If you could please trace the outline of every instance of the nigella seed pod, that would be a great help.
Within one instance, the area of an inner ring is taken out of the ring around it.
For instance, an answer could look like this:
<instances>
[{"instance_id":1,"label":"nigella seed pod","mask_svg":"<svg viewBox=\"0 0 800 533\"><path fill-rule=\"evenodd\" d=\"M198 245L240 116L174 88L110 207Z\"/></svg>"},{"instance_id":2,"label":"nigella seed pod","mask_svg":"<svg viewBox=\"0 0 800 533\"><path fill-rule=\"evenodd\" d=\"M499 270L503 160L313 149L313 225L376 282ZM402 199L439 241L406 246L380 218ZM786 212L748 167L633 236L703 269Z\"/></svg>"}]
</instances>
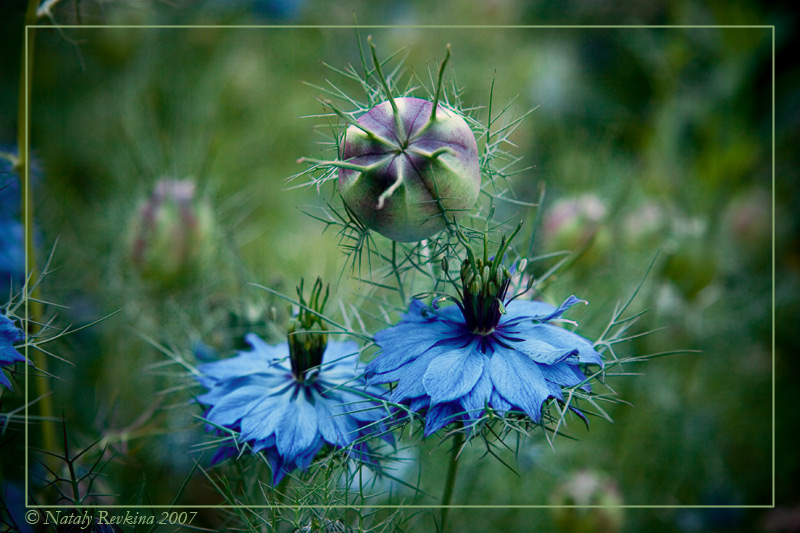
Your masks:
<instances>
[{"instance_id":1,"label":"nigella seed pod","mask_svg":"<svg viewBox=\"0 0 800 533\"><path fill-rule=\"evenodd\" d=\"M465 120L456 113L438 105L434 114L434 103L419 98L405 97L386 101L374 107L347 129L341 156L348 166L339 168L338 187L344 201L352 212L368 227L393 240L407 242L425 239L444 228L448 220L473 206L480 192L480 169L477 144L474 135Z\"/></svg>"},{"instance_id":2,"label":"nigella seed pod","mask_svg":"<svg viewBox=\"0 0 800 533\"><path fill-rule=\"evenodd\" d=\"M208 201L196 195L196 184L190 180L180 180L162 179L157 184L152 194L142 203L132 224L129 254L130 260L142 278L164 285L177 283L197 266L211 238L214 226L212 208Z\"/></svg>"}]
</instances>

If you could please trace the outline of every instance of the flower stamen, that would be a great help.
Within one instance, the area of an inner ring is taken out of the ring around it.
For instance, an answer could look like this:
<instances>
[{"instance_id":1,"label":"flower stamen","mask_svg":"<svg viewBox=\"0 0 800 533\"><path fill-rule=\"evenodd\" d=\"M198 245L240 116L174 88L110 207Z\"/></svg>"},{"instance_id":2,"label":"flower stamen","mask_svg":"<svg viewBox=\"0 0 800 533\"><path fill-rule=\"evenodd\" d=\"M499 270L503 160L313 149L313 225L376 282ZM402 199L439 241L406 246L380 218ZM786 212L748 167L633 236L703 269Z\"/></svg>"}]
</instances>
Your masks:
<instances>
[{"instance_id":1,"label":"flower stamen","mask_svg":"<svg viewBox=\"0 0 800 533\"><path fill-rule=\"evenodd\" d=\"M323 282L318 277L312 289L309 303L305 302L303 292L303 279L297 289L299 299L300 309L297 315L290 320L288 327L288 342L291 366L294 379L301 383L312 377L311 370L318 369L322 362L323 355L327 346L327 335L323 332L327 329L320 317L328 298L330 286L326 286L324 297L322 297Z\"/></svg>"},{"instance_id":2,"label":"flower stamen","mask_svg":"<svg viewBox=\"0 0 800 533\"><path fill-rule=\"evenodd\" d=\"M508 238L504 234L497 252L493 257L488 257L488 243L485 235L483 246L484 250L483 258L477 257L469 245L464 241L467 251L467 258L463 261L460 273L463 291L462 296L462 312L467 326L472 333L484 336L492 334L506 311L505 307L506 297L512 277L512 273L501 263L511 241L521 229L521 223Z\"/></svg>"}]
</instances>

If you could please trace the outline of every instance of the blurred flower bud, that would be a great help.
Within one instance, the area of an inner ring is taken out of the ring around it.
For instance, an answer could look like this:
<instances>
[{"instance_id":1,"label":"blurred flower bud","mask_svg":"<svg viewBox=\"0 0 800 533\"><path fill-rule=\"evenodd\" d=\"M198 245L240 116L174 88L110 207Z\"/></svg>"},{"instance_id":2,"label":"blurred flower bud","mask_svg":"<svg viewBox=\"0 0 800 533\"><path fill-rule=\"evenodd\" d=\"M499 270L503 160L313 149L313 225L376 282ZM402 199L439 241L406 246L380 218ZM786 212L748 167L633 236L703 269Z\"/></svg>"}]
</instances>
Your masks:
<instances>
[{"instance_id":1,"label":"blurred flower bud","mask_svg":"<svg viewBox=\"0 0 800 533\"><path fill-rule=\"evenodd\" d=\"M175 180L163 179L158 182L152 194L142 204L138 211L138 217L132 222L130 253L130 260L143 279L166 285L178 283L195 270L202 260L205 252L213 238L214 218L211 205L207 200L196 195L196 184L190 180Z\"/></svg>"},{"instance_id":2,"label":"blurred flower bud","mask_svg":"<svg viewBox=\"0 0 800 533\"><path fill-rule=\"evenodd\" d=\"M664 276L676 285L685 298L692 299L696 297L700 291L709 285L714 280L717 270L717 258L714 253L714 248L709 245L708 231L705 223L697 219L685 219L680 222L675 230L676 238L664 248L668 258L664 267Z\"/></svg>"},{"instance_id":3,"label":"blurred flower bud","mask_svg":"<svg viewBox=\"0 0 800 533\"><path fill-rule=\"evenodd\" d=\"M658 249L661 245L667 224L667 218L664 209L658 204L651 202L645 202L625 217L622 228L623 237L628 248L640 250L645 249Z\"/></svg>"},{"instance_id":4,"label":"blurred flower bud","mask_svg":"<svg viewBox=\"0 0 800 533\"><path fill-rule=\"evenodd\" d=\"M729 204L724 216L724 224L731 241L739 254L749 261L755 264L765 264L769 262L772 239L772 215L771 198L769 192L758 188L754 188L737 197Z\"/></svg>"},{"instance_id":5,"label":"blurred flower bud","mask_svg":"<svg viewBox=\"0 0 800 533\"><path fill-rule=\"evenodd\" d=\"M624 509L615 506L622 505L623 501L619 490L615 482L610 478L602 473L590 471L581 471L575 473L558 487L552 495L550 501L551 505L579 507L560 507L552 509L553 517L558 531L573 533L611 533L620 531L624 521ZM580 506L608 506L606 507L580 508Z\"/></svg>"},{"instance_id":6,"label":"blurred flower bud","mask_svg":"<svg viewBox=\"0 0 800 533\"><path fill-rule=\"evenodd\" d=\"M605 203L595 195L585 195L578 197L561 199L553 204L545 213L542 229L544 233L545 245L549 251L576 251L588 246L583 255L583 261L596 262L605 257L612 243L612 237L610 231L603 223L607 210Z\"/></svg>"},{"instance_id":7,"label":"blurred flower bud","mask_svg":"<svg viewBox=\"0 0 800 533\"><path fill-rule=\"evenodd\" d=\"M340 168L338 182L339 190L346 205L366 226L393 240L408 242L427 238L444 228L448 219L472 208L478 197L481 179L477 145L474 135L465 120L455 112L438 105L433 114L433 103L419 98L403 97L378 104L347 129L341 159L348 164Z\"/></svg>"}]
</instances>

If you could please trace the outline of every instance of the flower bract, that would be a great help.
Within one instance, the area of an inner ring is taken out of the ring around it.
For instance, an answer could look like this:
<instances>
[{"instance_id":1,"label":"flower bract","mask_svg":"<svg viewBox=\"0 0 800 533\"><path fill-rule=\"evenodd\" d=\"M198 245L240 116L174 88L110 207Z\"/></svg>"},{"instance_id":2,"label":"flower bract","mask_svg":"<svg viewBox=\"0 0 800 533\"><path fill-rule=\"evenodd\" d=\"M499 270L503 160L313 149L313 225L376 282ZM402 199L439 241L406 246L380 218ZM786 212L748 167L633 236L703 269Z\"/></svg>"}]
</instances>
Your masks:
<instances>
[{"instance_id":1,"label":"flower bract","mask_svg":"<svg viewBox=\"0 0 800 533\"><path fill-rule=\"evenodd\" d=\"M356 457L368 460L369 450L363 440L367 435L384 432L380 420L386 415L377 400L384 393L380 388L368 386L358 372L358 345L353 342L328 341L320 365L303 371L302 376L295 374L288 358L289 344L269 345L253 333L245 337L252 349L231 358L200 365L199 381L209 390L197 400L210 408L204 416L208 422L220 428L225 428L239 433L238 442L249 444L253 453L263 452L271 467L275 485L287 474L297 468L305 470L325 444L338 448L346 448ZM237 450L231 446L225 446L218 451L214 461L233 455Z\"/></svg>"},{"instance_id":2,"label":"flower bract","mask_svg":"<svg viewBox=\"0 0 800 533\"><path fill-rule=\"evenodd\" d=\"M540 421L543 404L549 397L563 401L562 387L580 386L589 389L581 364L603 365L601 357L586 338L553 324L570 307L581 300L572 296L557 308L544 302L514 300L508 301L494 323L473 325L474 317L465 320L465 305L432 308L415 299L399 324L376 333L375 341L381 350L376 358L368 364L366 374L371 384L396 383L389 401L409 406L412 411L425 413L425 436L429 435L452 422L460 421L467 425L475 424L489 408L502 415L511 410L525 412L535 423Z\"/></svg>"}]
</instances>

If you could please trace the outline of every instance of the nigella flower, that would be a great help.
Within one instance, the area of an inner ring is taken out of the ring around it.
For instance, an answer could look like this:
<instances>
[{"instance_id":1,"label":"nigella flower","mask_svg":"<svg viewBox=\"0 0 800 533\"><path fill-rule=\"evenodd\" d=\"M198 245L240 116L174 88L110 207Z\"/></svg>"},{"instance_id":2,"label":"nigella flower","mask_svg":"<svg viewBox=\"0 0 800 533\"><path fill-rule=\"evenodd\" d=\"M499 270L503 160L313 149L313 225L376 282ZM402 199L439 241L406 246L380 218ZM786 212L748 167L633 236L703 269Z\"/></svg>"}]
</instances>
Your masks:
<instances>
[{"instance_id":1,"label":"nigella flower","mask_svg":"<svg viewBox=\"0 0 800 533\"><path fill-rule=\"evenodd\" d=\"M13 292L17 291L25 284L25 255L24 226L22 222L21 189L20 177L17 167L19 162L16 148L5 145L0 145L0 302L5 302ZM40 172L35 161L31 161L29 166L31 186L35 186L40 179ZM37 232L34 226L34 237L38 240Z\"/></svg>"},{"instance_id":2,"label":"nigella flower","mask_svg":"<svg viewBox=\"0 0 800 533\"><path fill-rule=\"evenodd\" d=\"M245 337L253 350L239 353L236 357L198 366L202 375L198 379L209 391L197 398L199 402L210 407L205 416L211 424L238 432L238 440L249 444L253 453L263 452L271 466L274 485L295 468L305 469L326 444L336 448L346 448L360 459L369 460L369 450L362 439L368 435L386 432L380 421L385 415L377 400L384 393L380 388L368 386L357 370L358 360L358 345L354 342L327 341L319 317L301 308L300 315L290 324L288 344L270 345L252 333ZM322 283L318 279L308 308L320 313L325 301L319 304ZM233 446L225 446L216 453L215 462L237 453ZM302 304L302 283L300 291Z\"/></svg>"},{"instance_id":3,"label":"nigella flower","mask_svg":"<svg viewBox=\"0 0 800 533\"><path fill-rule=\"evenodd\" d=\"M429 435L452 422L460 421L467 425L476 424L488 407L501 414L513 410L522 411L535 422L540 421L543 403L550 397L563 401L562 387L580 386L588 390L581 364L603 365L601 356L584 337L553 324L568 308L581 301L572 295L558 307L537 301L524 301L506 297L511 278L510 272L495 258L476 259L470 248L461 270L462 290L455 305L442 308L426 306L418 300L413 301L408 312L398 324L375 334L375 341L382 351L367 367L366 374L370 384L396 383L390 399L394 403L406 405L413 411L426 413L425 436ZM505 237L496 258L502 258L507 245Z\"/></svg>"},{"instance_id":4,"label":"nigella flower","mask_svg":"<svg viewBox=\"0 0 800 533\"><path fill-rule=\"evenodd\" d=\"M18 362L25 361L25 357L13 346L24 339L24 334L22 330L16 327L11 319L0 313L0 367L4 367ZM0 370L0 385L11 388L11 383L4 371Z\"/></svg>"},{"instance_id":5,"label":"nigella flower","mask_svg":"<svg viewBox=\"0 0 800 533\"><path fill-rule=\"evenodd\" d=\"M24 226L20 221L0 213L0 302L6 302L12 293L23 285L25 280L25 257Z\"/></svg>"}]
</instances>

